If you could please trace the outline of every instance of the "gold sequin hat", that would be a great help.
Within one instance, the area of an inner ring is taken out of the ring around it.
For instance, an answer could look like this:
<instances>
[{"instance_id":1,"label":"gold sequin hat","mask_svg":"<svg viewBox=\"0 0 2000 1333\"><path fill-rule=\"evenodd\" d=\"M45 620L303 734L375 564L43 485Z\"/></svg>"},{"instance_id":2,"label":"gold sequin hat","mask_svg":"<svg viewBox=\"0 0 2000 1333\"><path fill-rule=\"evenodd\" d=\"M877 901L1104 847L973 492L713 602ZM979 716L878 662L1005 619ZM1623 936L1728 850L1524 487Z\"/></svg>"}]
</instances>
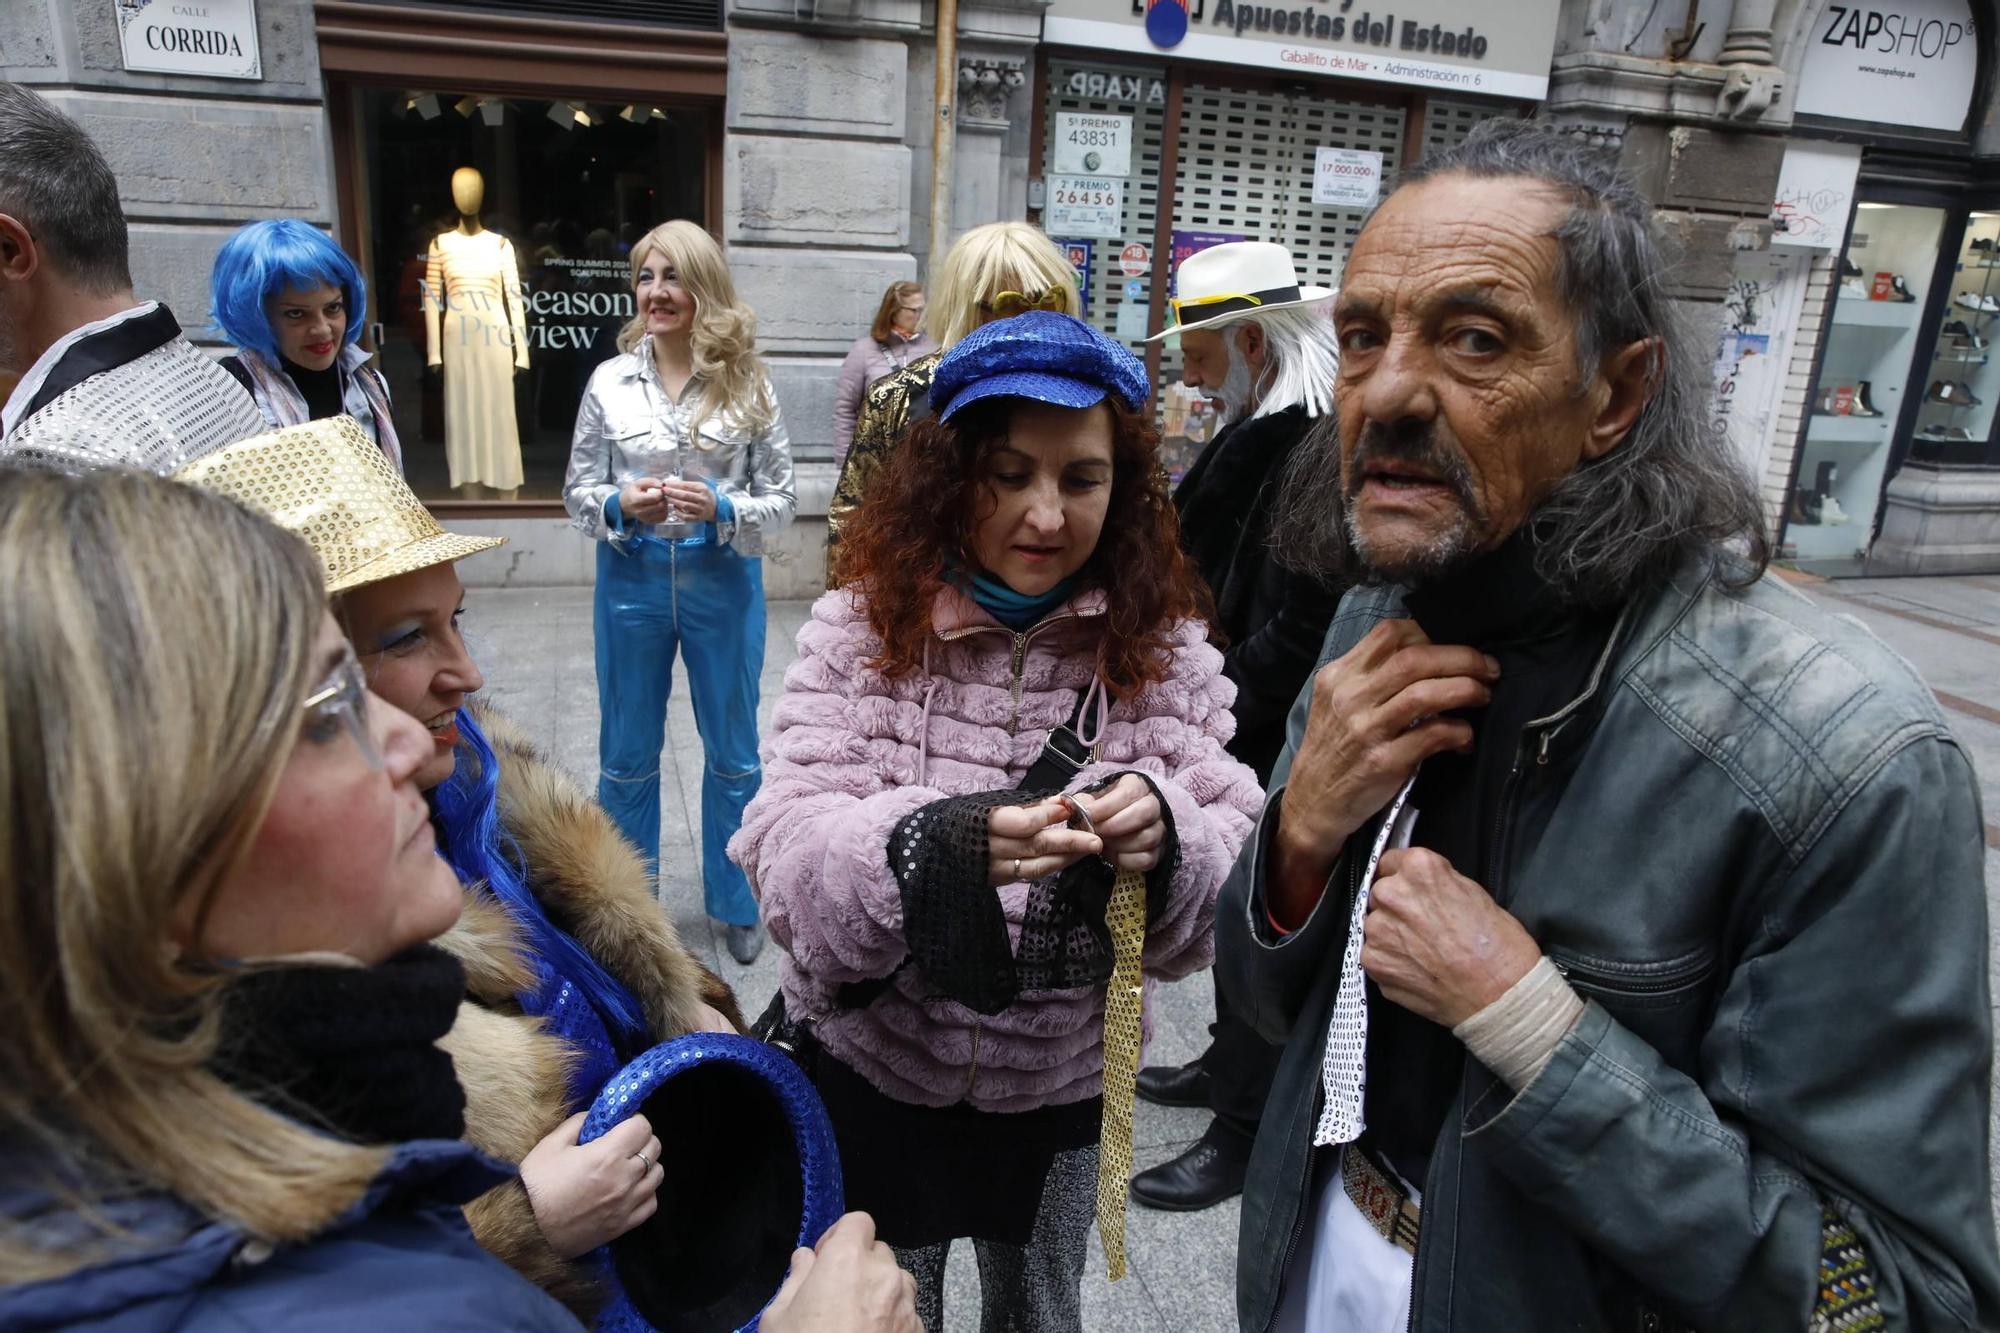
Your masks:
<instances>
[{"instance_id":1,"label":"gold sequin hat","mask_svg":"<svg viewBox=\"0 0 2000 1333\"><path fill-rule=\"evenodd\" d=\"M175 474L179 480L228 496L305 538L322 561L329 595L469 556L504 544L505 538L455 534L442 529L381 451L353 419L339 415L247 439L191 463Z\"/></svg>"}]
</instances>

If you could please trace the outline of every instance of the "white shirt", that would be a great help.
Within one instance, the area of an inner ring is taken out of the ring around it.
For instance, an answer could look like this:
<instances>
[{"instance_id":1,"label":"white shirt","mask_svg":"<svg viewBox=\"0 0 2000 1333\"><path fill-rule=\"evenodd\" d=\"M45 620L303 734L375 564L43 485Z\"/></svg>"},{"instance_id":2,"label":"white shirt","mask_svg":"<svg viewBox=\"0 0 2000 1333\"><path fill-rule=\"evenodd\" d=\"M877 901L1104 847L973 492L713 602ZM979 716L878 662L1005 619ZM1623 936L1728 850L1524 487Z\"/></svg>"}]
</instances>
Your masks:
<instances>
[{"instance_id":1,"label":"white shirt","mask_svg":"<svg viewBox=\"0 0 2000 1333\"><path fill-rule=\"evenodd\" d=\"M1412 1304L1413 1256L1382 1236L1349 1198L1339 1170L1342 1149L1317 1154L1317 1167L1308 1195L1309 1218L1305 1222L1297 1254L1285 1277L1272 1333L1406 1333ZM1420 1201L1419 1192L1411 1188L1412 1198Z\"/></svg>"},{"instance_id":2,"label":"white shirt","mask_svg":"<svg viewBox=\"0 0 2000 1333\"><path fill-rule=\"evenodd\" d=\"M54 342L19 380L0 413L0 440L12 434L51 371L71 347L83 339L118 326L129 320L149 314L158 308L158 301L149 301L105 318L79 326Z\"/></svg>"}]
</instances>

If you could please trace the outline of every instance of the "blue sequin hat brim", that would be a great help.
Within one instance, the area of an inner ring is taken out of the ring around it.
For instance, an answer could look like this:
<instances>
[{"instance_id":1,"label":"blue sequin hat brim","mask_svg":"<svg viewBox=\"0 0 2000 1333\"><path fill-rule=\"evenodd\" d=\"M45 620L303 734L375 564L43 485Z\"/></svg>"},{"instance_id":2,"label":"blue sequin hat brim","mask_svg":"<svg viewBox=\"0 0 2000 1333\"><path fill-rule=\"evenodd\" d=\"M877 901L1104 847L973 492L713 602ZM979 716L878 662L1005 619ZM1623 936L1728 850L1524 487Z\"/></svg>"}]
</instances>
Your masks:
<instances>
[{"instance_id":1,"label":"blue sequin hat brim","mask_svg":"<svg viewBox=\"0 0 2000 1333\"><path fill-rule=\"evenodd\" d=\"M939 417L946 420L973 403L996 397L1019 397L1066 408L1081 409L1092 407L1109 396L1109 391L1103 386L1045 372L1024 371L1000 375L974 383L955 396Z\"/></svg>"},{"instance_id":2,"label":"blue sequin hat brim","mask_svg":"<svg viewBox=\"0 0 2000 1333\"><path fill-rule=\"evenodd\" d=\"M734 1034L702 1032L676 1038L641 1054L605 1084L586 1116L578 1142L590 1143L636 1112L667 1083L705 1067L725 1066L749 1077L753 1085L768 1094L790 1132L797 1155L800 1212L796 1234L797 1246L812 1247L845 1210L843 1183L836 1140L824 1106L809 1079L789 1056L775 1046ZM653 1333L654 1328L620 1281L608 1246L597 1259L612 1289L611 1301L595 1323L596 1333ZM737 1190L736 1197L678 1201L700 1224L714 1226L724 1208L756 1208L769 1202L743 1196L751 1191ZM658 1131L663 1144L664 1192L676 1189L675 1162L690 1153L715 1152L714 1144L677 1142L670 1126ZM754 1333L777 1283L750 1293L757 1312L738 1328ZM611 1244L646 1243L637 1231Z\"/></svg>"}]
</instances>

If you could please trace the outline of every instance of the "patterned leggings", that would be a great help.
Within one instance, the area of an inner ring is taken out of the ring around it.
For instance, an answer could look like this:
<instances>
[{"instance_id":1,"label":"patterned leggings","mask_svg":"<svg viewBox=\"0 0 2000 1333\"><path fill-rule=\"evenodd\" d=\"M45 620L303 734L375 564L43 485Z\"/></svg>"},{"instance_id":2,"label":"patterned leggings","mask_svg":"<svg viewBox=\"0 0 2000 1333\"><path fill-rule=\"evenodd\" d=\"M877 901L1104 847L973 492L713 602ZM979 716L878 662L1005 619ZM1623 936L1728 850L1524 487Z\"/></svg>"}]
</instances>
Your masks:
<instances>
[{"instance_id":1,"label":"patterned leggings","mask_svg":"<svg viewBox=\"0 0 2000 1333\"><path fill-rule=\"evenodd\" d=\"M981 1290L981 1333L1081 1333L1080 1284L1084 1270L1088 1235L1095 1214L1099 1148L1093 1145L1056 1154L1045 1181L1041 1205L1028 1243L1023 1246L985 1240L974 1240ZM951 1241L913 1249L895 1248L896 1260L915 1278L917 1310L927 1333L944 1333L943 1302L946 1265Z\"/></svg>"}]
</instances>

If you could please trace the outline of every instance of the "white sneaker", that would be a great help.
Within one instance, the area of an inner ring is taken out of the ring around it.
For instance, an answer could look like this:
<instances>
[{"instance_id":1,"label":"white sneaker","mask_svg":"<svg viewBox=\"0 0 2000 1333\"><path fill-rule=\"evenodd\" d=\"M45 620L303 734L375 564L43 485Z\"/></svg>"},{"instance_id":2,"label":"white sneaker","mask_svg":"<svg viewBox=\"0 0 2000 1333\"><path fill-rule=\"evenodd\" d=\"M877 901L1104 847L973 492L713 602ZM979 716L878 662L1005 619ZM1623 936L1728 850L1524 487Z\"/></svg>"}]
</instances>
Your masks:
<instances>
[{"instance_id":1,"label":"white sneaker","mask_svg":"<svg viewBox=\"0 0 2000 1333\"><path fill-rule=\"evenodd\" d=\"M1965 308L1983 313L2000 313L2000 301L1989 295L1975 295L1971 293L1960 293L1956 299L1956 303Z\"/></svg>"},{"instance_id":2,"label":"white sneaker","mask_svg":"<svg viewBox=\"0 0 2000 1333\"><path fill-rule=\"evenodd\" d=\"M1846 280L1840 284L1840 294L1861 299L1868 299L1870 293L1868 288L1861 279L1855 278Z\"/></svg>"},{"instance_id":3,"label":"white sneaker","mask_svg":"<svg viewBox=\"0 0 2000 1333\"><path fill-rule=\"evenodd\" d=\"M1820 520L1823 525L1843 525L1849 522L1850 518L1841 507L1835 497L1829 494L1821 500Z\"/></svg>"}]
</instances>

